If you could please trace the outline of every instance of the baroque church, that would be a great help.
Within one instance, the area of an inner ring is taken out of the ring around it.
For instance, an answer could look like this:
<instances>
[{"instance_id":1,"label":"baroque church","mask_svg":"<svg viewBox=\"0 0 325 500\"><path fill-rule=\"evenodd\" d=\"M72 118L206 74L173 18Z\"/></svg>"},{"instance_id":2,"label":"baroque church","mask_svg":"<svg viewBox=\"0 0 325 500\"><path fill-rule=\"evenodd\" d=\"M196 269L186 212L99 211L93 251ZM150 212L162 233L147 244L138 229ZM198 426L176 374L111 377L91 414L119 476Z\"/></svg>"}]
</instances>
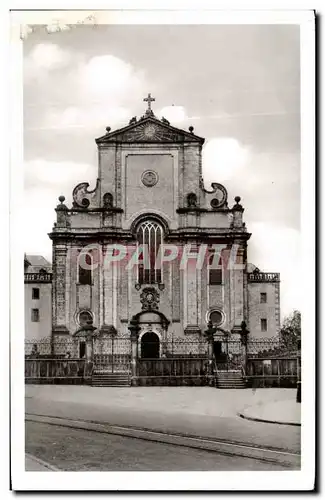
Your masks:
<instances>
[{"instance_id":1,"label":"baroque church","mask_svg":"<svg viewBox=\"0 0 325 500\"><path fill-rule=\"evenodd\" d=\"M239 196L229 201L226 188L218 182L218 169L216 164L216 181L206 190L202 176L202 151L205 139L195 134L192 126L187 130L177 129L167 119L154 116L151 94L145 99L147 108L141 118L133 117L127 126L116 131L107 127L104 135L96 139L98 151L98 176L95 188L89 190L89 183L83 182L74 187L72 207L66 207L64 196L60 196L56 212L57 218L50 236L53 246L52 312L51 339L55 353L56 346L68 345L73 357L81 357L85 354L86 332L90 324L93 332L93 355L103 364L112 353L112 343L115 338L114 355L142 358L164 358L174 351L180 355L199 355L207 346L205 331L210 328L213 333L215 356L222 355L226 338L228 345L239 346L243 330L249 340L277 336L280 326L280 281L278 273L261 272L247 262L248 243L251 236L243 220L244 208ZM157 267L157 256L164 245L178 257L168 258ZM148 259L139 258L135 266L127 265L139 248L148 248ZM116 248L110 255L116 257L123 247L128 250L124 259L105 258L112 248ZM137 348L132 354L132 337L135 327Z\"/></svg>"}]
</instances>

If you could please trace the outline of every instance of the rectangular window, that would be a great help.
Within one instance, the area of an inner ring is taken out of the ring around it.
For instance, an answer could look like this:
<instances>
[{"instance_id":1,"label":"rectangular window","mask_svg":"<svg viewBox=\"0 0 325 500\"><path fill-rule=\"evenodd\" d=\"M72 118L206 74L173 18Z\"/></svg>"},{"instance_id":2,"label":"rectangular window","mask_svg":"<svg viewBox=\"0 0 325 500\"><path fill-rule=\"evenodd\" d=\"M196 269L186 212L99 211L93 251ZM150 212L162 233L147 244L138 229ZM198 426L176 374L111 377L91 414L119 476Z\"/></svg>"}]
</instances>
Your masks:
<instances>
[{"instance_id":1,"label":"rectangular window","mask_svg":"<svg viewBox=\"0 0 325 500\"><path fill-rule=\"evenodd\" d=\"M222 285L223 282L223 278L222 267L218 268L209 268L209 285ZM210 253L209 260L209 266L216 263L213 262L214 258L214 253ZM220 256L219 262L218 266L222 266L222 258L220 254Z\"/></svg>"},{"instance_id":2,"label":"rectangular window","mask_svg":"<svg viewBox=\"0 0 325 500\"><path fill-rule=\"evenodd\" d=\"M32 299L37 300L40 298L40 289L38 288L32 288Z\"/></svg>"},{"instance_id":3,"label":"rectangular window","mask_svg":"<svg viewBox=\"0 0 325 500\"><path fill-rule=\"evenodd\" d=\"M260 303L267 303L267 293L266 293L262 292L264 293L260 293Z\"/></svg>"},{"instance_id":4,"label":"rectangular window","mask_svg":"<svg viewBox=\"0 0 325 500\"><path fill-rule=\"evenodd\" d=\"M261 319L261 330L262 332L266 332L267 330L267 319Z\"/></svg>"},{"instance_id":5,"label":"rectangular window","mask_svg":"<svg viewBox=\"0 0 325 500\"><path fill-rule=\"evenodd\" d=\"M209 284L212 285L222 285L222 269L210 269L209 272Z\"/></svg>"},{"instance_id":6,"label":"rectangular window","mask_svg":"<svg viewBox=\"0 0 325 500\"><path fill-rule=\"evenodd\" d=\"M86 342L84 341L80 341L79 344L79 358L85 358L86 354Z\"/></svg>"},{"instance_id":7,"label":"rectangular window","mask_svg":"<svg viewBox=\"0 0 325 500\"><path fill-rule=\"evenodd\" d=\"M92 285L92 258L90 254L84 254L79 257L78 275L78 280L79 284L86 285Z\"/></svg>"},{"instance_id":8,"label":"rectangular window","mask_svg":"<svg viewBox=\"0 0 325 500\"><path fill-rule=\"evenodd\" d=\"M31 316L32 322L39 322L39 309L32 309L32 318Z\"/></svg>"}]
</instances>

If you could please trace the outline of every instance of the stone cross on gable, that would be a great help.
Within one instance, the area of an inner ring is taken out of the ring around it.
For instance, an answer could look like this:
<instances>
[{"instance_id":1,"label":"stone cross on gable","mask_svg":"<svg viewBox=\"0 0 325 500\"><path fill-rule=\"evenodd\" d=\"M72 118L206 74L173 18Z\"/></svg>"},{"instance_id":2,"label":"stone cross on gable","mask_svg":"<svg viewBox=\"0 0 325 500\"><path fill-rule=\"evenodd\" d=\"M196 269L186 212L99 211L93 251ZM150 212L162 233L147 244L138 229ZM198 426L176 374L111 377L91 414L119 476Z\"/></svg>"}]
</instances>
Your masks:
<instances>
[{"instance_id":1,"label":"stone cross on gable","mask_svg":"<svg viewBox=\"0 0 325 500\"><path fill-rule=\"evenodd\" d=\"M143 99L143 101L148 103L148 107L147 111L150 112L151 112L151 102L154 102L155 100L155 98L151 97L151 92L150 94L149 92L147 97Z\"/></svg>"}]
</instances>

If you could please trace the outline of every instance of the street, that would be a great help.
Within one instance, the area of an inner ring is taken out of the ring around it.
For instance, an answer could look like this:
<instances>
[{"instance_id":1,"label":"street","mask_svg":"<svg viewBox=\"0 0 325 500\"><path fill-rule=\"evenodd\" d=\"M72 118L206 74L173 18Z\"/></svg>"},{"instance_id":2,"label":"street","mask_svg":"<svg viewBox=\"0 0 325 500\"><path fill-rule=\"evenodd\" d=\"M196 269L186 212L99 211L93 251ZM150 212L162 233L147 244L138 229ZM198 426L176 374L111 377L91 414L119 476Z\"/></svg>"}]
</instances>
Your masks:
<instances>
[{"instance_id":1,"label":"street","mask_svg":"<svg viewBox=\"0 0 325 500\"><path fill-rule=\"evenodd\" d=\"M136 471L183 470L297 470L300 466L300 427L248 421L239 417L236 412L250 398L271 399L272 393L267 391L253 396L250 391L234 390L231 394L211 388L174 388L170 391L160 388L108 388L35 386L26 390L26 453L36 457L59 469L68 471L89 470L95 471L132 470Z\"/></svg>"},{"instance_id":2,"label":"street","mask_svg":"<svg viewBox=\"0 0 325 500\"><path fill-rule=\"evenodd\" d=\"M99 433L33 422L26 422L26 452L38 457L64 471L219 471L234 470L238 471L279 470L288 470L288 468L278 464L273 464L245 457L227 456L218 453L184 447L152 442L146 440Z\"/></svg>"}]
</instances>

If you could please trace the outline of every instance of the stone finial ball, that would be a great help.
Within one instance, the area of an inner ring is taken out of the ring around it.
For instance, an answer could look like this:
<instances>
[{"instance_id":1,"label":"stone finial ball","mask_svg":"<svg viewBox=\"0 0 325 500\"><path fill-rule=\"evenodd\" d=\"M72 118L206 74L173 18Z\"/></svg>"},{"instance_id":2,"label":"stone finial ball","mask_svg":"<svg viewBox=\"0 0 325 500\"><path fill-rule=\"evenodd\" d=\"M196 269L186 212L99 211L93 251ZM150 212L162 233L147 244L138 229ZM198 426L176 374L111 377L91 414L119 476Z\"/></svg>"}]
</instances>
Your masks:
<instances>
[{"instance_id":1,"label":"stone finial ball","mask_svg":"<svg viewBox=\"0 0 325 500\"><path fill-rule=\"evenodd\" d=\"M189 128L190 133L193 133L194 129L193 125L192 127L191 125Z\"/></svg>"},{"instance_id":2,"label":"stone finial ball","mask_svg":"<svg viewBox=\"0 0 325 500\"><path fill-rule=\"evenodd\" d=\"M241 201L241 197L239 196L237 196L234 198L237 204L238 203Z\"/></svg>"},{"instance_id":3,"label":"stone finial ball","mask_svg":"<svg viewBox=\"0 0 325 500\"><path fill-rule=\"evenodd\" d=\"M61 204L62 203L65 201L65 196L61 195L62 196L58 196L60 197L58 198Z\"/></svg>"},{"instance_id":4,"label":"stone finial ball","mask_svg":"<svg viewBox=\"0 0 325 500\"><path fill-rule=\"evenodd\" d=\"M106 129L106 130L108 134L111 130L111 127L107 126Z\"/></svg>"}]
</instances>

